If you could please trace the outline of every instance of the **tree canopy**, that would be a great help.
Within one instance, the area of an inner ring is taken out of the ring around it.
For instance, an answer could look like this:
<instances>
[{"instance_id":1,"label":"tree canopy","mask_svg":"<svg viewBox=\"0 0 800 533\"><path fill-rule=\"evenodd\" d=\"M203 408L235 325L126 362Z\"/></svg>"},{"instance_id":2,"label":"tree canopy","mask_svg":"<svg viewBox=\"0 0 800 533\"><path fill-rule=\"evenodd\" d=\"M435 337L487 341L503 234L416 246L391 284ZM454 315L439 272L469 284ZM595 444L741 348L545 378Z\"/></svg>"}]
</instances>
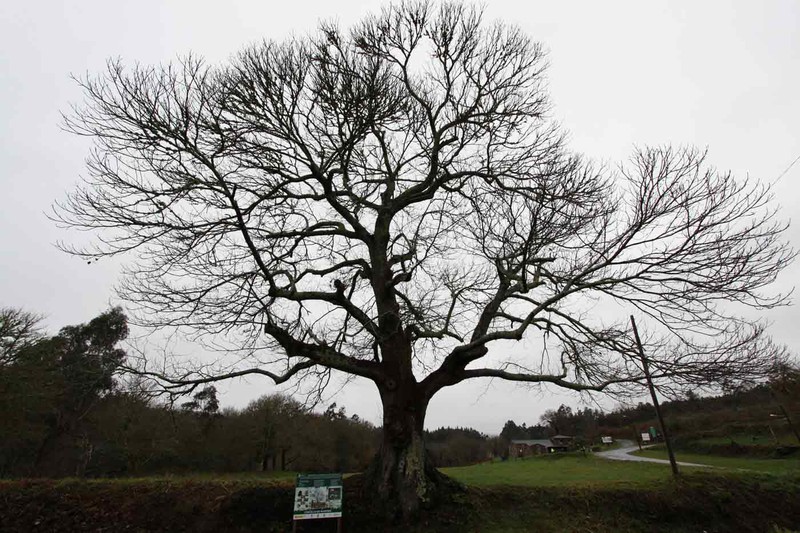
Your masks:
<instances>
[{"instance_id":1,"label":"tree canopy","mask_svg":"<svg viewBox=\"0 0 800 533\"><path fill-rule=\"evenodd\" d=\"M120 308L113 308L92 319L89 323L64 327L54 336L47 336L38 328L38 316L8 308L3 313L2 327L22 324L5 330L17 332L9 336L18 340L6 344L7 350L0 368L0 410L3 422L0 427L5 438L0 445L0 474L18 463L29 463L33 473L40 475L44 472L76 473L63 470L59 449L71 449L77 436L82 430L87 415L102 397L113 391L117 384L114 378L127 355L118 345L128 335L127 318Z\"/></svg>"}]
</instances>

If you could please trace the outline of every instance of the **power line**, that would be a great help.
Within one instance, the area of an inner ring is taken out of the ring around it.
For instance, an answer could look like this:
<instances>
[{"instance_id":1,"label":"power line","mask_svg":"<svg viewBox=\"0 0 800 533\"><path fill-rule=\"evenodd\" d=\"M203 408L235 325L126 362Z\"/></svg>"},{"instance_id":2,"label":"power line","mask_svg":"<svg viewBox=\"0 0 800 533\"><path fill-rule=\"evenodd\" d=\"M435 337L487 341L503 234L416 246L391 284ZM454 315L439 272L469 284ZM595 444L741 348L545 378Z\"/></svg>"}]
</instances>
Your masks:
<instances>
[{"instance_id":1,"label":"power line","mask_svg":"<svg viewBox=\"0 0 800 533\"><path fill-rule=\"evenodd\" d=\"M772 185L775 185L799 160L800 162L800 155L798 155L798 157L794 159L786 169L773 181Z\"/></svg>"}]
</instances>

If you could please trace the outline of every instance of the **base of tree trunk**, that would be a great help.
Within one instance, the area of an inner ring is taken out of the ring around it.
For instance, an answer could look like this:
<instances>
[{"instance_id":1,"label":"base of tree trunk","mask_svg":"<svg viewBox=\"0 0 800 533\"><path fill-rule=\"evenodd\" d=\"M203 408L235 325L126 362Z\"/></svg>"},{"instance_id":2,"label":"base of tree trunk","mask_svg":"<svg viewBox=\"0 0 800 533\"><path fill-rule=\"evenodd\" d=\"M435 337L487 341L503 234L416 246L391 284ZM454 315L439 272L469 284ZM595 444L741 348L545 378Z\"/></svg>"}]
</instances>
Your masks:
<instances>
[{"instance_id":1,"label":"base of tree trunk","mask_svg":"<svg viewBox=\"0 0 800 533\"><path fill-rule=\"evenodd\" d=\"M416 521L421 511L435 507L448 501L457 493L463 493L466 489L462 484L438 471L432 464L427 456L421 439L416 439L410 445L402 448L383 447L364 474L362 489L364 501L370 501L375 512L382 515L389 520Z\"/></svg>"}]
</instances>

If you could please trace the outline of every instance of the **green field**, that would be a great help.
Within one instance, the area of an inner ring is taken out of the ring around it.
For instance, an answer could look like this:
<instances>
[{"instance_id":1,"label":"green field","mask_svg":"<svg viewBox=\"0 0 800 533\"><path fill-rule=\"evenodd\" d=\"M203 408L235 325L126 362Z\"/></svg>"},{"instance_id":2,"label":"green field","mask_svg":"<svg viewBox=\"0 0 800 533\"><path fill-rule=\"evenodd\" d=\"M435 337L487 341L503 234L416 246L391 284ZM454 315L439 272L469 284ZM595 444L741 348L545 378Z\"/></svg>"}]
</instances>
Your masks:
<instances>
[{"instance_id":1,"label":"green field","mask_svg":"<svg viewBox=\"0 0 800 533\"><path fill-rule=\"evenodd\" d=\"M765 473L784 474L800 474L800 458L778 458L772 459L733 457L726 457L702 454L688 453L677 451L675 460L686 462L710 465L719 468L735 470L745 470ZM667 459L667 454L665 449L659 447L635 452L632 455L660 459Z\"/></svg>"},{"instance_id":2,"label":"green field","mask_svg":"<svg viewBox=\"0 0 800 533\"><path fill-rule=\"evenodd\" d=\"M792 434L784 434L778 435L775 439L769 436L748 434L735 434L730 436L718 437L706 437L693 440L699 444L716 445L723 445L734 444L742 446L798 446L798 441Z\"/></svg>"},{"instance_id":3,"label":"green field","mask_svg":"<svg viewBox=\"0 0 800 533\"><path fill-rule=\"evenodd\" d=\"M668 479L671 473L668 465L654 463L615 461L599 458L592 455L572 454L558 454L529 458L442 469L444 473L468 485L475 486L485 486L504 485L533 487L602 486L645 484Z\"/></svg>"},{"instance_id":4,"label":"green field","mask_svg":"<svg viewBox=\"0 0 800 533\"><path fill-rule=\"evenodd\" d=\"M537 524L537 531L604 531L627 532L650 531L767 531L774 532L795 530L771 528L799 524L785 514L786 502L792 501L800 483L800 461L788 459L763 460L716 457L681 454L680 460L724 467L713 469L682 467L680 479L674 479L668 464L618 461L582 454L561 454L443 469L444 472L469 486L482 491L496 502L481 509L477 521L483 524L478 530L495 533L530 531L531 524ZM516 509L509 501L509 508L503 513L504 499L517 490L520 494ZM658 450L647 450L642 455L660 458L666 452Z\"/></svg>"}]
</instances>

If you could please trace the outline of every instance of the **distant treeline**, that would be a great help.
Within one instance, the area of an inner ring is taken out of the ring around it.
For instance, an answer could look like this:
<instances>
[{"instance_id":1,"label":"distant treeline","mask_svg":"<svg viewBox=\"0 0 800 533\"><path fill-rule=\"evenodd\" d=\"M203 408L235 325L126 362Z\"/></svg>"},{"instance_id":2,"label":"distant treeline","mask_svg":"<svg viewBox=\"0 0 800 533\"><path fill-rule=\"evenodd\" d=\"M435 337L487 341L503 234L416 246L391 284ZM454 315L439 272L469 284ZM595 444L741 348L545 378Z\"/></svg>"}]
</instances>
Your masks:
<instances>
[{"instance_id":1,"label":"distant treeline","mask_svg":"<svg viewBox=\"0 0 800 533\"><path fill-rule=\"evenodd\" d=\"M794 367L779 368L769 382L729 389L716 396L701 397L691 392L686 393L682 399L661 402L662 410L671 431L677 439L684 441L709 437L726 437L734 435L750 435L766 441L799 440L795 435L797 424L800 420L800 373ZM546 411L534 426L518 425L510 419L502 428L500 436L507 441L514 439L541 439L557 434L573 435L586 444L596 444L603 435L631 439L651 427L658 427L655 411L651 403L642 402L631 406L621 405L609 412L589 408L575 409L562 404L558 409Z\"/></svg>"},{"instance_id":2,"label":"distant treeline","mask_svg":"<svg viewBox=\"0 0 800 533\"><path fill-rule=\"evenodd\" d=\"M3 395L3 415L0 424L0 470L3 476L89 476L93 477L150 475L171 473L256 471L265 470L329 471L351 472L363 470L374 454L378 436L372 424L345 416L343 409L328 409L323 415L310 412L294 400L278 395L262 397L243 409L215 410L216 396L212 386L199 392L192 401L172 407L156 403L129 391L111 391L96 399L91 409L62 429L55 421L73 415L62 411L60 404L41 397L34 402L26 402ZM5 416L10 410L17 410L18 416Z\"/></svg>"},{"instance_id":3,"label":"distant treeline","mask_svg":"<svg viewBox=\"0 0 800 533\"><path fill-rule=\"evenodd\" d=\"M121 309L112 309L86 324L65 327L55 336L44 335L38 327L39 317L13 309L0 309L0 477L40 476L136 476L171 473L277 470L355 472L365 469L380 443L380 433L372 424L347 415L344 408L332 403L324 413L315 413L293 399L281 395L264 396L242 409L220 409L214 386L197 389L191 396L167 403L146 393L134 380L124 385L116 378L127 354L117 346L128 334L126 318ZM498 436L490 437L470 428L441 428L424 433L433 464L440 467L471 464L507 454L511 439L544 439L559 433L574 436L579 444L598 444L601 434L628 439L656 423L652 406L644 402L634 406L621 406L608 413L592 408L576 409L564 405L545 412L533 426L507 421ZM673 432L679 438L749 434L775 439L792 435L791 420L800 421L800 373L794 368L781 368L769 383L729 390L717 397L700 397L689 392L684 399L664 402L664 413Z\"/></svg>"},{"instance_id":4,"label":"distant treeline","mask_svg":"<svg viewBox=\"0 0 800 533\"><path fill-rule=\"evenodd\" d=\"M375 428L333 404L322 414L315 414L293 399L277 395L262 397L243 409L220 409L214 386L199 389L191 397L169 403L154 399L132 384L124 386L115 378L127 354L116 346L128 333L125 315L115 308L84 325L65 327L55 336L44 335L37 327L39 317L17 310L0 308L0 477L32 476L136 476L168 473L249 471L275 469L349 472L362 470L374 454L379 439Z\"/></svg>"},{"instance_id":5,"label":"distant treeline","mask_svg":"<svg viewBox=\"0 0 800 533\"><path fill-rule=\"evenodd\" d=\"M429 457L435 466L439 467L458 466L473 464L488 460L498 452L498 437L489 437L472 428L450 427L444 427L431 431L424 431L426 446L429 452Z\"/></svg>"},{"instance_id":6,"label":"distant treeline","mask_svg":"<svg viewBox=\"0 0 800 533\"><path fill-rule=\"evenodd\" d=\"M51 337L39 329L40 317L20 310L0 308L0 477L139 476L173 473L262 471L272 470L356 472L365 469L380 443L379 429L333 403L322 413L315 413L297 401L281 395L262 396L243 409L221 409L214 386L199 388L192 395L168 402L145 391L136 380L119 381L120 369L128 355L117 346L128 336L127 320L121 309L111 309L86 324L66 327ZM441 466L469 464L487 459L491 451L486 436L467 428L443 428L426 434L434 461Z\"/></svg>"},{"instance_id":7,"label":"distant treeline","mask_svg":"<svg viewBox=\"0 0 800 533\"><path fill-rule=\"evenodd\" d=\"M701 438L740 435L750 435L758 437L761 444L795 439L789 420L800 422L800 374L794 368L783 368L767 383L729 389L717 396L700 397L690 391L681 399L662 402L662 408L670 428L677 439L686 442ZM566 404L545 412L536 423L529 425L509 420L505 423L497 437L489 437L469 428L442 428L425 434L433 459L439 467L478 462L490 457L507 457L509 443L513 440L531 440L546 439L558 434L572 436L578 446L591 446L600 444L602 435L631 440L651 427L658 427L653 404L644 402L633 405L621 405L609 412L590 408L574 409Z\"/></svg>"}]
</instances>

